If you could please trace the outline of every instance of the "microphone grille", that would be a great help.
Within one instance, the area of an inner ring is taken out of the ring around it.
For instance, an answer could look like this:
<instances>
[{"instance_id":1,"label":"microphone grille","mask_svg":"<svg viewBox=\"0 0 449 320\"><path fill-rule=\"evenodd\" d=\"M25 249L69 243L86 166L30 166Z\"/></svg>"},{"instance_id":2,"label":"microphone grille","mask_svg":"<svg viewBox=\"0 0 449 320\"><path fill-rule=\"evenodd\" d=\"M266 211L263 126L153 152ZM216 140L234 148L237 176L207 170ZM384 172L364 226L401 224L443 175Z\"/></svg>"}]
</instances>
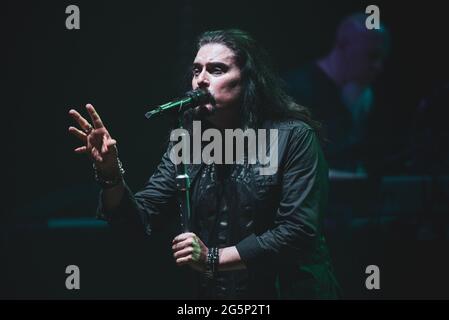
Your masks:
<instances>
[{"instance_id":1,"label":"microphone grille","mask_svg":"<svg viewBox=\"0 0 449 320\"><path fill-rule=\"evenodd\" d=\"M211 100L212 97L208 90L202 89L197 89L188 92L187 95L188 96L192 99L192 103L195 105L205 104L212 101Z\"/></svg>"}]
</instances>

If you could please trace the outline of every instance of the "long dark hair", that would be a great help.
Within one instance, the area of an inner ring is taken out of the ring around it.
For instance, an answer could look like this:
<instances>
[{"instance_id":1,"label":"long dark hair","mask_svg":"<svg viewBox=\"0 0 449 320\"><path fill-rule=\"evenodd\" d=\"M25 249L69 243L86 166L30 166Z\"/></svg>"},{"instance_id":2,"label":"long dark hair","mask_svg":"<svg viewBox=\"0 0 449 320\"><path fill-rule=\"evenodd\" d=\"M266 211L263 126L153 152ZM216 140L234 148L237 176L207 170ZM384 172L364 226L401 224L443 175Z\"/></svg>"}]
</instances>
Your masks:
<instances>
[{"instance_id":1,"label":"long dark hair","mask_svg":"<svg viewBox=\"0 0 449 320\"><path fill-rule=\"evenodd\" d=\"M319 136L320 124L312 119L310 111L305 107L295 102L293 98L286 93L283 82L280 78L273 70L268 55L264 49L260 47L251 35L244 31L236 29L229 29L227 30L207 31L200 35L197 40L197 51L206 44L215 43L224 45L233 51L236 57L236 62L241 71L244 91L242 99L242 122L241 124L243 128L258 128L266 119L274 120L297 119L301 120L306 123L314 129Z\"/></svg>"}]
</instances>

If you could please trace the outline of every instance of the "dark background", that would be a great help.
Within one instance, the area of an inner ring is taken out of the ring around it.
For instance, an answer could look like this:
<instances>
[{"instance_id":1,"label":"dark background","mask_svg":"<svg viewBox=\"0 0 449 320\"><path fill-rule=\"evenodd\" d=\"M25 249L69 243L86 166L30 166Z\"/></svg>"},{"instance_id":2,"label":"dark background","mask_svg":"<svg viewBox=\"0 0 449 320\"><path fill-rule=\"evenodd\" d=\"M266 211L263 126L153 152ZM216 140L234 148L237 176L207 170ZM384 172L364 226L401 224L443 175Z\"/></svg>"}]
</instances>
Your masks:
<instances>
[{"instance_id":1,"label":"dark background","mask_svg":"<svg viewBox=\"0 0 449 320\"><path fill-rule=\"evenodd\" d=\"M128 238L115 234L102 224L78 219L93 217L99 190L94 181L89 160L72 153L78 142L66 131L72 123L67 110L74 108L83 112L85 103L92 103L119 144L120 156L127 169L126 179L133 190L138 190L152 173L162 154L171 120L164 118L148 121L143 114L153 107L183 93L188 83L186 75L193 56L191 45L198 33L210 29L239 28L249 31L269 52L279 72L285 72L321 55L331 48L337 23L347 14L364 10L370 4L379 5L381 19L391 32L392 46L385 71L375 85L382 95L385 118L394 132L384 138L391 149L400 148L410 135L412 118L419 102L432 88L448 79L447 16L443 1L410 2L406 1L230 1L7 1L3 22L5 62L7 73L2 122L3 185L0 292L2 298L186 298L191 294L188 270L178 270L171 259L169 243L176 227L170 226L152 241ZM449 298L447 246L449 239L422 230L420 222L427 215L425 202L418 208L412 205L395 208L393 216L384 217L373 203L369 189L349 186L354 193L347 200L363 220L338 216L338 210L330 214L327 226L328 238L336 270L346 298ZM365 267L370 264L379 265L381 272L381 290L369 291L364 287ZM65 290L65 266L76 263L81 269L81 291ZM71 4L79 5L81 15L81 30L67 30L65 8ZM410 193L425 187L406 184L398 198L414 198ZM443 195L443 216L448 212ZM396 175L406 175L399 170Z\"/></svg>"}]
</instances>

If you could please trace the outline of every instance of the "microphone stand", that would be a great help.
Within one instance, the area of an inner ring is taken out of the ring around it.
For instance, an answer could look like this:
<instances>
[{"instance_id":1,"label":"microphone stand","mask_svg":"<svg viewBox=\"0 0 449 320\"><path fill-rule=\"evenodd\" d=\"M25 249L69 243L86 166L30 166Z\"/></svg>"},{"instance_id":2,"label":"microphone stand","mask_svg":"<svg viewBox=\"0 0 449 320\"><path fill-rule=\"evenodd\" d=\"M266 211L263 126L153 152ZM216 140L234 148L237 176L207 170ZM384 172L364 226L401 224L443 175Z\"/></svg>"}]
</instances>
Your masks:
<instances>
[{"instance_id":1,"label":"microphone stand","mask_svg":"<svg viewBox=\"0 0 449 320\"><path fill-rule=\"evenodd\" d=\"M176 185L178 192L178 200L180 213L181 223L181 227L183 232L189 232L190 230L191 207L190 204L190 178L187 171L187 166L184 162L186 161L180 161L182 162L176 165ZM178 127L183 130L183 116L182 103L180 104L178 115ZM186 159L186 155L183 154L183 159ZM188 140L182 137L182 141ZM186 150L185 145L183 150ZM187 157L191 157L188 154ZM181 136L185 135L185 133Z\"/></svg>"},{"instance_id":2,"label":"microphone stand","mask_svg":"<svg viewBox=\"0 0 449 320\"><path fill-rule=\"evenodd\" d=\"M157 108L146 113L145 116L148 120L154 116L173 110L177 110L178 116L178 127L183 130L183 114L187 107L195 106L214 99L207 90L199 89L188 92L186 97L158 106ZM176 173L176 185L178 192L178 198L181 220L181 225L183 232L189 232L190 230L191 209L190 202L190 178L188 175L186 161L181 161L181 164L175 165ZM190 155L183 155L183 160L189 159ZM186 142L185 134L182 135L182 141ZM182 150L187 150L186 145ZM191 138L187 137L189 141L189 143Z\"/></svg>"}]
</instances>

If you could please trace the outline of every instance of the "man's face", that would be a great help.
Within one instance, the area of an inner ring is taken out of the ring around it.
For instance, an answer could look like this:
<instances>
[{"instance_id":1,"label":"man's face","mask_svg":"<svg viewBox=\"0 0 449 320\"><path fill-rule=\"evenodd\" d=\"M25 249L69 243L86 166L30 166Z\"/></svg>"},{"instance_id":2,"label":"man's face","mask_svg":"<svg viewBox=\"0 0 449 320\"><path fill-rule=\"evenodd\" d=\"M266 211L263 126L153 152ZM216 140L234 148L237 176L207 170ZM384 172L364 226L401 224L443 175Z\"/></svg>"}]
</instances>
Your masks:
<instances>
[{"instance_id":1,"label":"man's face","mask_svg":"<svg viewBox=\"0 0 449 320\"><path fill-rule=\"evenodd\" d=\"M380 35L372 35L374 36L359 37L361 38L348 45L345 49L346 64L348 71L347 77L348 77L350 81L355 81L362 84L370 84L376 79L383 70L384 61L386 56L386 45L384 37Z\"/></svg>"},{"instance_id":2,"label":"man's face","mask_svg":"<svg viewBox=\"0 0 449 320\"><path fill-rule=\"evenodd\" d=\"M235 56L232 50L222 44L214 43L203 45L198 51L193 63L192 71L193 75L192 80L192 87L194 90L198 88L207 89L215 99L214 105L210 104L199 107L205 108L210 112L228 110L237 107L240 101L242 91L241 74L239 67L236 65Z\"/></svg>"}]
</instances>

